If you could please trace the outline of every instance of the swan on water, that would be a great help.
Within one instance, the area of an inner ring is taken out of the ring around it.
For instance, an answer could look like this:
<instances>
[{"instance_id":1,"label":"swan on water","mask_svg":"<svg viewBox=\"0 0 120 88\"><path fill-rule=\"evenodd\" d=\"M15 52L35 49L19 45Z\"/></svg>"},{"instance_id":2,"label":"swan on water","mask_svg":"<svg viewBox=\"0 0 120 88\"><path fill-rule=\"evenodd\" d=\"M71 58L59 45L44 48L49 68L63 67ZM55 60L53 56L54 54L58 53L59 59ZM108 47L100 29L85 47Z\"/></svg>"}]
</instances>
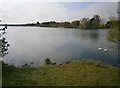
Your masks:
<instances>
[{"instance_id":1,"label":"swan on water","mask_svg":"<svg viewBox=\"0 0 120 88\"><path fill-rule=\"evenodd\" d=\"M106 48L99 47L98 49L99 51L102 50L105 52L107 52L109 50Z\"/></svg>"},{"instance_id":2,"label":"swan on water","mask_svg":"<svg viewBox=\"0 0 120 88\"><path fill-rule=\"evenodd\" d=\"M109 50L106 48L105 47L104 52L107 52Z\"/></svg>"},{"instance_id":3,"label":"swan on water","mask_svg":"<svg viewBox=\"0 0 120 88\"><path fill-rule=\"evenodd\" d=\"M100 47L98 49L99 51L104 49Z\"/></svg>"}]
</instances>

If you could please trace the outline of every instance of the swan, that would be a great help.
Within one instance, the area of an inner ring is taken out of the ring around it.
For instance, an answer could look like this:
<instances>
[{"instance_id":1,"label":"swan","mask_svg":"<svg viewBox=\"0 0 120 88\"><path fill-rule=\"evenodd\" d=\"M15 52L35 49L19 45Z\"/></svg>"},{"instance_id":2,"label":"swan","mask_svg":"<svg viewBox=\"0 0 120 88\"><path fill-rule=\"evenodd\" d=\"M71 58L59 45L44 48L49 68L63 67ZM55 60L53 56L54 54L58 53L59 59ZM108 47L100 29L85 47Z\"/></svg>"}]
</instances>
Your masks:
<instances>
[{"instance_id":1,"label":"swan","mask_svg":"<svg viewBox=\"0 0 120 88\"><path fill-rule=\"evenodd\" d=\"M104 48L99 47L98 49L99 51L103 49Z\"/></svg>"},{"instance_id":2,"label":"swan","mask_svg":"<svg viewBox=\"0 0 120 88\"><path fill-rule=\"evenodd\" d=\"M106 48L105 47L104 52L107 52L109 50Z\"/></svg>"}]
</instances>

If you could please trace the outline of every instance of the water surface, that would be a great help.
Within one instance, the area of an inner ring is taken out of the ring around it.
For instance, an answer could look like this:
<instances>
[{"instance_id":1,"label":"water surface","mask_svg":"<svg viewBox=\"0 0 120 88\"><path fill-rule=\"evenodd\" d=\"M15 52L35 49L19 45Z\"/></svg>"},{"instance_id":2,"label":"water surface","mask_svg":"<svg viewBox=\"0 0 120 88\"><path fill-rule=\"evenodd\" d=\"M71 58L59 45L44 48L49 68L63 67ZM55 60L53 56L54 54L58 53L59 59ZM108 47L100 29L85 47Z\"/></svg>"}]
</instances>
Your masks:
<instances>
[{"instance_id":1,"label":"water surface","mask_svg":"<svg viewBox=\"0 0 120 88\"><path fill-rule=\"evenodd\" d=\"M110 64L117 64L117 59L118 61L117 55L118 51L114 43L108 41L107 39L107 35L108 31L106 29L98 30L87 30L75 29L57 28L31 27L8 27L7 31L8 32L4 35L10 44L9 51L8 49L9 52L3 59L6 63L13 64L17 66L19 66L26 63L29 64L32 62L35 63L32 65L43 65L46 58L50 58L50 59L52 62L63 63L69 60L76 59L76 60L81 59L91 59L100 60ZM100 51L98 51L98 47L108 48L109 50L108 52Z\"/></svg>"}]
</instances>

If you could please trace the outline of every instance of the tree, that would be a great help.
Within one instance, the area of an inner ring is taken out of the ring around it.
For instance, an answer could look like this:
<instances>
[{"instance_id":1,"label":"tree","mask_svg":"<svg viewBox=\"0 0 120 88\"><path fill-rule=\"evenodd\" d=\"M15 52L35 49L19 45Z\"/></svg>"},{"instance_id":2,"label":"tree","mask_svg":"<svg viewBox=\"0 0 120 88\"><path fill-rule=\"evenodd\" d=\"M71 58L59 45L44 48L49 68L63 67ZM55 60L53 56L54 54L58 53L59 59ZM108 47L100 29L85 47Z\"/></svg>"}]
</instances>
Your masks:
<instances>
[{"instance_id":1,"label":"tree","mask_svg":"<svg viewBox=\"0 0 120 88\"><path fill-rule=\"evenodd\" d=\"M120 25L119 20L115 17L110 17L108 22L106 24L107 28L115 28L119 26Z\"/></svg>"},{"instance_id":2,"label":"tree","mask_svg":"<svg viewBox=\"0 0 120 88\"><path fill-rule=\"evenodd\" d=\"M80 22L79 20L76 20L71 22L71 26L74 28L79 28Z\"/></svg>"},{"instance_id":3,"label":"tree","mask_svg":"<svg viewBox=\"0 0 120 88\"><path fill-rule=\"evenodd\" d=\"M90 18L91 28L95 29L100 27L100 16L98 15L94 15L94 16L91 20Z\"/></svg>"},{"instance_id":4,"label":"tree","mask_svg":"<svg viewBox=\"0 0 120 88\"><path fill-rule=\"evenodd\" d=\"M90 28L89 25L90 25L89 20L89 18L83 18L82 20L81 18L80 24L80 28L85 29Z\"/></svg>"},{"instance_id":5,"label":"tree","mask_svg":"<svg viewBox=\"0 0 120 88\"><path fill-rule=\"evenodd\" d=\"M100 24L101 20L99 15L94 15L94 17L90 19L88 18L83 18L80 22L80 27L84 29L96 29L100 28Z\"/></svg>"},{"instance_id":6,"label":"tree","mask_svg":"<svg viewBox=\"0 0 120 88\"><path fill-rule=\"evenodd\" d=\"M70 22L65 21L63 25L64 25L65 28L70 28L71 26Z\"/></svg>"}]
</instances>

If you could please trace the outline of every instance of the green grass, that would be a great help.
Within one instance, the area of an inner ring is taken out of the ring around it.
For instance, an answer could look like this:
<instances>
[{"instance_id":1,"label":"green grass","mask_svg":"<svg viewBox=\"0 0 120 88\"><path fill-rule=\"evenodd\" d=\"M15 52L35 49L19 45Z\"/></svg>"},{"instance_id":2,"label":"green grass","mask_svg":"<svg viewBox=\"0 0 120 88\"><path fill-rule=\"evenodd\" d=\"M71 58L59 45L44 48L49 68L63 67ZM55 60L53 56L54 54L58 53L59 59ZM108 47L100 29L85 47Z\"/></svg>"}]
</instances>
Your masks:
<instances>
[{"instance_id":1,"label":"green grass","mask_svg":"<svg viewBox=\"0 0 120 88\"><path fill-rule=\"evenodd\" d=\"M117 86L118 84L118 67L117 67L110 65L104 63L100 61L90 60L80 60L78 61L72 61L66 64L60 65L47 65L40 67L35 68L25 67L19 68L21 67L16 67L8 65L3 65L3 86L19 86L17 85L23 86L27 85L28 86L34 85L39 86Z\"/></svg>"}]
</instances>

